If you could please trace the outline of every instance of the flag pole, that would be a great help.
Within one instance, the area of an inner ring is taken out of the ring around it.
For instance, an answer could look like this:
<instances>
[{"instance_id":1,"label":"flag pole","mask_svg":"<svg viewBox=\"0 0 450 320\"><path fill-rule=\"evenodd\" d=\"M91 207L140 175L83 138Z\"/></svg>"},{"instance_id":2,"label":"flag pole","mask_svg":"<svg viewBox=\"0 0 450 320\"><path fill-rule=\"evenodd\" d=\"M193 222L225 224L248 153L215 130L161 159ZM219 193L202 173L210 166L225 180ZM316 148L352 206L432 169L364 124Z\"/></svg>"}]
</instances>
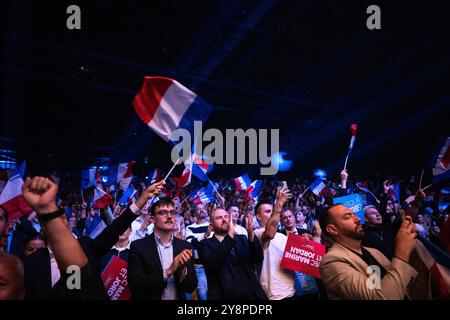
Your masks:
<instances>
[{"instance_id":1,"label":"flag pole","mask_svg":"<svg viewBox=\"0 0 450 320\"><path fill-rule=\"evenodd\" d=\"M179 157L172 167L163 180L163 181L167 181L166 180L170 175L171 173L178 164L180 160L180 159Z\"/></svg>"},{"instance_id":2,"label":"flag pole","mask_svg":"<svg viewBox=\"0 0 450 320\"><path fill-rule=\"evenodd\" d=\"M180 159L179 157L167 174L164 178L163 181L167 181L166 180L172 172L174 169L178 164L180 160ZM155 197L154 195L150 200L150 203Z\"/></svg>"},{"instance_id":3,"label":"flag pole","mask_svg":"<svg viewBox=\"0 0 450 320\"><path fill-rule=\"evenodd\" d=\"M378 203L380 203L380 201L369 189L368 191L374 198L377 202Z\"/></svg>"},{"instance_id":4,"label":"flag pole","mask_svg":"<svg viewBox=\"0 0 450 320\"><path fill-rule=\"evenodd\" d=\"M309 190L310 186L309 186L304 190L305 191L300 194L300 198L303 198L303 195Z\"/></svg>"},{"instance_id":5,"label":"flag pole","mask_svg":"<svg viewBox=\"0 0 450 320\"><path fill-rule=\"evenodd\" d=\"M424 170L426 169L423 169L421 173L419 184L419 189L421 189L423 176L424 174Z\"/></svg>"},{"instance_id":6,"label":"flag pole","mask_svg":"<svg viewBox=\"0 0 450 320\"><path fill-rule=\"evenodd\" d=\"M349 152L346 157L344 166L344 170L346 170L348 160L349 156Z\"/></svg>"},{"instance_id":7,"label":"flag pole","mask_svg":"<svg viewBox=\"0 0 450 320\"><path fill-rule=\"evenodd\" d=\"M434 184L431 184L427 186L422 189L423 190L425 190L433 185Z\"/></svg>"},{"instance_id":8,"label":"flag pole","mask_svg":"<svg viewBox=\"0 0 450 320\"><path fill-rule=\"evenodd\" d=\"M211 180L208 179L209 183L211 184L214 189L214 191L216 191L220 196L220 194L215 186L211 181Z\"/></svg>"}]
</instances>

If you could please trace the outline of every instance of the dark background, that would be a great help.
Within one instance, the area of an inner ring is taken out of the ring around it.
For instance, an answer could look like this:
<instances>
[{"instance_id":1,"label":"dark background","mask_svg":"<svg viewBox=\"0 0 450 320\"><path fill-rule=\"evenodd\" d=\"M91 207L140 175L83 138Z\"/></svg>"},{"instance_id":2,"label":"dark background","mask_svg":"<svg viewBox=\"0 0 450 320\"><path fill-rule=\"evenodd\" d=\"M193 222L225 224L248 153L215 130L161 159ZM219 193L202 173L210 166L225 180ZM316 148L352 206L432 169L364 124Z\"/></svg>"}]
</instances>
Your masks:
<instances>
[{"instance_id":1,"label":"dark background","mask_svg":"<svg viewBox=\"0 0 450 320\"><path fill-rule=\"evenodd\" d=\"M161 75L176 79L213 105L214 110L205 127L223 128L279 128L281 132L281 148L295 164L285 175L310 175L313 168L321 168L336 176L342 167L350 138L349 124L358 123L359 129L355 147L349 163L350 174L368 175L376 173L406 175L419 174L436 149L440 136L449 135L450 95L450 1L292 1L234 1L230 0L212 1L129 1L2 1L2 43L0 133L0 149L15 150L14 157L27 160L29 169L37 171L59 169L78 171L89 166L136 160L146 170L152 167L169 168L170 146L143 124L134 113L132 101L146 75ZM382 30L366 29L366 8L371 4L380 5ZM81 7L82 30L68 30L66 9L72 3ZM236 176L246 171L256 174L258 168L241 166L217 166L212 175Z\"/></svg>"}]
</instances>

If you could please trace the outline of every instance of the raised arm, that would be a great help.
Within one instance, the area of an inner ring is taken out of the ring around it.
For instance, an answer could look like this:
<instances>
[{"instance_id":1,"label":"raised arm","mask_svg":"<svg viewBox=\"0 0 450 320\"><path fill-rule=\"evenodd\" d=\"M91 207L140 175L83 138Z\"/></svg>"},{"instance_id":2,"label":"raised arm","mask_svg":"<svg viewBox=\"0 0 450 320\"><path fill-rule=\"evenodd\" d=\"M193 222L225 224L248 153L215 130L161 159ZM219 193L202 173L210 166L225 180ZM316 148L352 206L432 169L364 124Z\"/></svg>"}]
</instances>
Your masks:
<instances>
[{"instance_id":1,"label":"raised arm","mask_svg":"<svg viewBox=\"0 0 450 320\"><path fill-rule=\"evenodd\" d=\"M66 270L70 265L75 265L81 268L87 264L88 260L78 241L73 237L68 227L68 224L63 211L56 205L56 199L58 188L56 184L49 179L44 177L36 177L32 178L28 177L25 181L22 187L22 193L25 200L36 212L40 221L48 241L49 246L51 247L58 265L61 270Z\"/></svg>"},{"instance_id":2,"label":"raised arm","mask_svg":"<svg viewBox=\"0 0 450 320\"><path fill-rule=\"evenodd\" d=\"M269 241L275 237L277 230L278 225L280 221L280 214L284 204L291 198L291 194L288 188L280 187L282 188L278 188L277 193L275 204L271 215L268 221L263 234L262 233L261 242L263 247L265 247Z\"/></svg>"}]
</instances>

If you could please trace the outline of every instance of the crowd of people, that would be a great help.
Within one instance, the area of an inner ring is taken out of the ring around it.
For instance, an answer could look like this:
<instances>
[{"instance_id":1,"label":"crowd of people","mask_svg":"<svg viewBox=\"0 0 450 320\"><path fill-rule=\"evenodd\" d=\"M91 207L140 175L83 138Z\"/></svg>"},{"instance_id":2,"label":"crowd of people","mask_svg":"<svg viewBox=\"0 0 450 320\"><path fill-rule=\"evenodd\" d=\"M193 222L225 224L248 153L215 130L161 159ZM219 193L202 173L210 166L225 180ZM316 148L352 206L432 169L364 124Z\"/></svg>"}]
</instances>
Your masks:
<instances>
[{"instance_id":1,"label":"crowd of people","mask_svg":"<svg viewBox=\"0 0 450 320\"><path fill-rule=\"evenodd\" d=\"M281 182L273 178L264 180L259 194L255 197L236 187L233 179L218 179L214 201L200 201L190 195L201 182L194 182L179 191L171 178L148 185L137 183L138 196L125 203L117 202L100 209L93 206L87 191L75 189L58 190L58 185L50 178L39 177L27 178L23 187L23 198L34 211L16 220L8 219L8 212L0 206L0 299L112 299L102 276L115 256L126 263L129 294L125 299L180 300L209 300L236 299L240 300L369 299L446 299L448 291L431 276L429 268L418 254L418 239L437 248L448 264L450 248L449 211L450 195L443 186L422 190L413 179L402 181L395 179L365 181L365 188L359 188L344 169L338 181L323 181L325 186L320 193L312 193L309 187L312 182L302 178ZM306 240L324 244L328 251L320 265L321 278L279 267L289 233L303 236ZM364 199L364 225L354 212L343 205L333 204L333 198L360 192ZM368 266L376 266L381 272L380 285L375 288L367 288ZM72 280L68 266L78 266L80 279ZM395 182L399 192L394 194L392 186Z\"/></svg>"}]
</instances>

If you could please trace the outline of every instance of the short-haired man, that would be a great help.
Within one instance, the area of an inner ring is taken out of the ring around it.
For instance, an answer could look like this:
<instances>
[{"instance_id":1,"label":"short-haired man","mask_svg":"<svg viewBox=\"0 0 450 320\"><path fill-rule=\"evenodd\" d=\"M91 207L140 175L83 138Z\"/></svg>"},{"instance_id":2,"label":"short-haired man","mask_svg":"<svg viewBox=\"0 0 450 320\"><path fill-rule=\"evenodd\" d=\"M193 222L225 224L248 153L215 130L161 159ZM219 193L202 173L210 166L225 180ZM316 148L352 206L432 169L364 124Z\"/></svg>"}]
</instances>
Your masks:
<instances>
[{"instance_id":1,"label":"short-haired man","mask_svg":"<svg viewBox=\"0 0 450 320\"><path fill-rule=\"evenodd\" d=\"M253 217L250 213L246 215L246 222L248 237L235 233L234 224L228 212L220 208L216 208L211 214L211 224L214 232L214 236L210 238L202 240L199 246L199 254L207 275L208 283L208 300L266 300L267 298L259 283L259 281L256 276L255 264L263 261L263 252L259 241L254 237L253 228Z\"/></svg>"},{"instance_id":2,"label":"short-haired man","mask_svg":"<svg viewBox=\"0 0 450 320\"><path fill-rule=\"evenodd\" d=\"M191 244L186 241L177 238L173 236L174 224L177 214L174 208L173 202L169 200L163 199L154 203L150 208L150 212L154 220L154 232L149 236L139 240L132 242L129 256L128 275L128 279L133 299L166 300L185 300L185 293L192 293L197 288L197 280L194 267L192 248Z\"/></svg>"},{"instance_id":3,"label":"short-haired man","mask_svg":"<svg viewBox=\"0 0 450 320\"><path fill-rule=\"evenodd\" d=\"M360 218L355 215L352 210L341 204L337 204L324 211L318 219L322 230L334 243L324 257L320 265L321 277L330 299L374 300L387 299L401 300L408 296L408 287L417 275L417 271L409 264L410 255L415 250L417 232L411 218L405 217L396 236L396 242L394 256L390 262L379 250L361 246L361 241L364 235L364 230L360 223Z\"/></svg>"},{"instance_id":4,"label":"short-haired man","mask_svg":"<svg viewBox=\"0 0 450 320\"><path fill-rule=\"evenodd\" d=\"M293 233L298 235L302 235L309 232L308 231L308 230L301 228L297 227L296 221L296 217L295 216L290 209L286 209L281 212L280 217L281 215L281 221L283 228L281 232L286 235L288 235L288 233Z\"/></svg>"},{"instance_id":5,"label":"short-haired man","mask_svg":"<svg viewBox=\"0 0 450 320\"><path fill-rule=\"evenodd\" d=\"M277 231L277 228L280 221L280 214L284 205L291 196L289 190L285 188L279 188L277 191L276 202L274 208L268 203L258 203L255 208L255 213L261 227L254 231L255 235L261 243L263 248L264 254L260 276L260 282L263 289L270 300L280 300L294 297L295 293L295 272L279 267L287 241L287 236Z\"/></svg>"},{"instance_id":6,"label":"short-haired man","mask_svg":"<svg viewBox=\"0 0 450 320\"><path fill-rule=\"evenodd\" d=\"M238 222L240 214L239 212L239 208L236 206L233 205L229 207L228 212L229 215L232 219L234 226L234 227L236 234L241 235L248 236L248 232L247 232L246 228L242 227Z\"/></svg>"}]
</instances>

